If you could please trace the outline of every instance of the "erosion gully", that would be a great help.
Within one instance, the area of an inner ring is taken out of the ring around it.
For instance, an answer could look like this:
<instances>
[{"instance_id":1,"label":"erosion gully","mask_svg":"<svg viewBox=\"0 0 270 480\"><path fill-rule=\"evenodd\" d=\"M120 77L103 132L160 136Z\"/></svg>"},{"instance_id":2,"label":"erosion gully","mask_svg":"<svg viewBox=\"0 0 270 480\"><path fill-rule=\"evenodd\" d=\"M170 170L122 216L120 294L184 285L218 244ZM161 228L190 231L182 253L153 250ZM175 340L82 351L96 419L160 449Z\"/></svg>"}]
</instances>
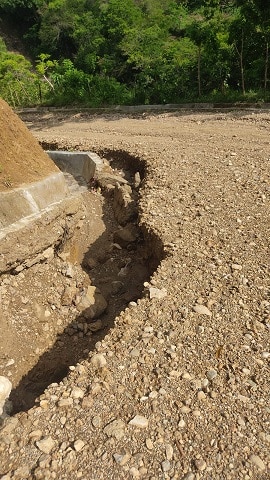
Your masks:
<instances>
[{"instance_id":1,"label":"erosion gully","mask_svg":"<svg viewBox=\"0 0 270 480\"><path fill-rule=\"evenodd\" d=\"M14 279L15 285L25 290L16 293L24 298L31 296L31 303L45 306L46 323L38 326L36 318L29 319L30 329L36 330L36 341L32 348L31 361L27 367L29 356L23 354L23 349L19 352L19 359L13 351L14 363L23 365L11 392L9 413L13 414L30 409L50 383L64 381L70 368L85 358L98 342L113 328L115 319L123 309L132 307L139 297L144 296L144 283L148 281L164 256L163 247L160 240L152 232L141 226L138 211L140 188L144 182L145 166L141 160L121 151L107 151L102 153L106 167L104 171L86 185L81 178L73 178L67 173L67 178L71 188L80 188L86 210L79 228L62 240L58 245L54 245L54 257L25 271L23 282L16 283L16 272L11 272L11 287ZM82 296L89 285L97 287L108 306L99 313L92 318L79 308ZM42 144L44 149L52 148L52 144ZM35 300L36 291L39 298ZM53 145L54 150L58 145Z\"/></svg>"}]
</instances>

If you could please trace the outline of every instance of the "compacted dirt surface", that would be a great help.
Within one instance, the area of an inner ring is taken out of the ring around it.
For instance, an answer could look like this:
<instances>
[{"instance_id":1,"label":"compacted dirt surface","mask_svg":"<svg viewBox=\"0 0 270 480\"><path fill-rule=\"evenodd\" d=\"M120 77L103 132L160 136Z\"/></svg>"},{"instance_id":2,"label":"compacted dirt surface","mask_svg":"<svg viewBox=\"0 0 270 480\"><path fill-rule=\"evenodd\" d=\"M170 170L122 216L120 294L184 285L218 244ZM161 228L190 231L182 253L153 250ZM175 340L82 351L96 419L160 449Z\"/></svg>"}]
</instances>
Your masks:
<instances>
[{"instance_id":1,"label":"compacted dirt surface","mask_svg":"<svg viewBox=\"0 0 270 480\"><path fill-rule=\"evenodd\" d=\"M3 335L1 349L2 375L8 376L15 386L11 395L14 416L4 419L0 433L0 472L2 479L167 480L266 480L270 478L269 375L270 284L269 280L270 114L266 112L237 111L224 113L191 112L131 115L111 114L96 116L85 113L22 113L21 117L44 149L93 150L106 160L115 173L128 179L135 176L138 218L134 223L136 242L118 244L114 233L119 227L113 215L110 188L104 189L94 182L84 194L84 206L77 231L53 257L20 272L5 273L1 285L3 319L14 349L8 355ZM91 324L78 317L77 307L80 291L91 284L98 286L108 303L107 311Z\"/></svg>"}]
</instances>

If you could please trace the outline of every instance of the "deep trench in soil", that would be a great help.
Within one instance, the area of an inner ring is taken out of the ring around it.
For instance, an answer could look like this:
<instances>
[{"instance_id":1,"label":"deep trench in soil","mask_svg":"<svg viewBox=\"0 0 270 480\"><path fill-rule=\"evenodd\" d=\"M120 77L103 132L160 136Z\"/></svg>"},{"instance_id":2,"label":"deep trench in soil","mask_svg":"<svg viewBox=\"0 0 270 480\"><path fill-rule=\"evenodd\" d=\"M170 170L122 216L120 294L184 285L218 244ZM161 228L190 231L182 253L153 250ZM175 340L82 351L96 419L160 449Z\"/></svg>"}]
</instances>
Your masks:
<instances>
[{"instance_id":1,"label":"deep trench in soil","mask_svg":"<svg viewBox=\"0 0 270 480\"><path fill-rule=\"evenodd\" d=\"M78 315L67 324L63 332L57 335L52 346L40 356L34 366L20 381L12 391L10 397L12 404L12 414L28 410L35 405L46 388L52 383L65 382L69 371L69 367L85 359L94 348L97 342L101 341L114 325L115 318L128 306L134 309L136 301L144 295L144 282L148 281L164 257L163 245L157 236L144 228L139 228L138 207L140 185L134 186L134 178L139 175L141 185L145 175L144 164L137 158L131 156L125 152L113 151L106 151L101 154L109 163L114 172L121 175L130 185L135 204L134 217L126 223L136 234L136 241L128 242L123 242L120 246L115 239L115 232L120 228L126 228L126 224L121 226L115 217L115 212L113 206L113 189L104 187L104 183L95 182L88 187L92 190L83 194L87 212L86 217L91 214L91 202L96 188L102 195L102 220L105 226L105 230L94 242L90 242L84 250L81 267L89 277L91 284L99 288L102 294L107 300L107 310L97 319L102 323L102 327L95 332L91 330L90 335L84 312ZM72 250L78 252L83 248L81 244L83 237L75 233L74 237L67 240L65 245L55 247L55 255L61 255L62 251ZM49 145L41 145L47 150ZM52 145L55 150L58 145Z\"/></svg>"}]
</instances>

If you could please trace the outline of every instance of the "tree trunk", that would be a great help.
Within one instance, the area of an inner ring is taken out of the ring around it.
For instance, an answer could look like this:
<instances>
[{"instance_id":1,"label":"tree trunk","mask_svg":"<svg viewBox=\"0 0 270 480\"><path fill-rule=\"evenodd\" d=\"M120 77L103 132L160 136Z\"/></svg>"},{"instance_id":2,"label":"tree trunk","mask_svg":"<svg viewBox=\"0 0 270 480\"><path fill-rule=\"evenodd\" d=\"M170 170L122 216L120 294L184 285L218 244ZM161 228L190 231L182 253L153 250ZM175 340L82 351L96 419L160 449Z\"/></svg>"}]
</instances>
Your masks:
<instances>
[{"instance_id":1,"label":"tree trunk","mask_svg":"<svg viewBox=\"0 0 270 480\"><path fill-rule=\"evenodd\" d=\"M266 47L265 64L264 81L264 97L266 100L267 86L268 78L268 74L269 56L269 43L270 42L266 41Z\"/></svg>"},{"instance_id":2,"label":"tree trunk","mask_svg":"<svg viewBox=\"0 0 270 480\"><path fill-rule=\"evenodd\" d=\"M244 33L242 28L241 42L241 46L240 51L237 47L235 43L235 48L237 53L239 57L240 68L241 76L241 86L243 95L245 95L245 86L244 67L243 59L244 47Z\"/></svg>"},{"instance_id":3,"label":"tree trunk","mask_svg":"<svg viewBox=\"0 0 270 480\"><path fill-rule=\"evenodd\" d=\"M201 45L199 45L198 48L198 96L201 97Z\"/></svg>"},{"instance_id":4,"label":"tree trunk","mask_svg":"<svg viewBox=\"0 0 270 480\"><path fill-rule=\"evenodd\" d=\"M241 47L240 56L240 62L241 76L242 92L244 96L245 94L245 86L244 69L243 61L244 43L244 34L242 29Z\"/></svg>"}]
</instances>

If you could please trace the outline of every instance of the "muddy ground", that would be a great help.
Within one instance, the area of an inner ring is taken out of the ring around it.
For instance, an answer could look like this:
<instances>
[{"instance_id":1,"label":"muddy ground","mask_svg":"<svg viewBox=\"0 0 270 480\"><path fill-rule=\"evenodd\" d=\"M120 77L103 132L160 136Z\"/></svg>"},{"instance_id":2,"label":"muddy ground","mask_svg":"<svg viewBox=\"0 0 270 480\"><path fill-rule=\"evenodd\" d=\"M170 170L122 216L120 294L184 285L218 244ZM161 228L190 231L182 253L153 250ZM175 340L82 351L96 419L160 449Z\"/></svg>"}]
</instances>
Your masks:
<instances>
[{"instance_id":1,"label":"muddy ground","mask_svg":"<svg viewBox=\"0 0 270 480\"><path fill-rule=\"evenodd\" d=\"M269 356L270 297L269 292L269 156L270 145L269 132L270 114L262 112L200 113L189 112L156 114L91 116L86 113L47 113L41 114L24 114L22 118L43 147L76 150L92 150L108 160L117 171L127 175L141 167L144 177L139 189L138 220L142 236L136 244L135 257L130 262L132 248L119 250L112 247L113 233L118 227L111 210L110 198L96 188L86 195L87 214L82 214L79 234L72 239L69 254L77 285L97 280L101 289L104 277L109 277L106 288L114 281L123 267L130 273L119 303L112 306L110 320L100 317L106 328L86 336L78 325L63 343L66 350L56 357L68 359L63 368L52 363L52 376L48 376L49 362L41 365L45 375L39 380L41 391L53 381L30 411L16 399L19 413L10 419L0 433L1 473L3 479L124 479L248 480L269 478ZM72 280L63 264L68 258L59 256L5 281L7 317L14 326L20 343L18 359L12 364L13 355L3 364L12 379L33 353L31 367L33 372L46 346L48 332L56 331L53 306L62 293L63 276ZM38 314L42 316L39 335L42 346L31 352L33 341L24 344L25 335L35 331ZM66 317L72 316L73 305L62 312L58 327L62 328ZM86 254L91 272L81 267ZM84 354L68 357L68 353L75 350ZM70 375L64 377L71 358ZM88 253L91 243L97 248ZM149 262L152 251L155 261ZM159 256L160 266L154 264Z\"/></svg>"}]
</instances>

